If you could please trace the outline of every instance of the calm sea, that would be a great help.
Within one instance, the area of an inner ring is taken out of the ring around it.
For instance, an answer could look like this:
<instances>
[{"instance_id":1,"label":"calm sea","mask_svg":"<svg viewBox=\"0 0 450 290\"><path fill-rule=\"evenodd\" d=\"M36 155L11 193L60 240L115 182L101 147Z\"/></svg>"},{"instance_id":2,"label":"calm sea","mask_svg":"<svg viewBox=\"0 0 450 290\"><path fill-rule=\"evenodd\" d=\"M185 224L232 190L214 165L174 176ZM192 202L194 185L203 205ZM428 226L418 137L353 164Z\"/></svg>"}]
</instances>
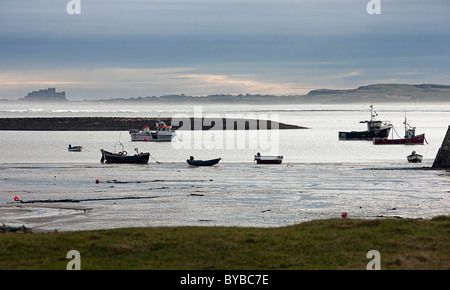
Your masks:
<instances>
[{"instance_id":1,"label":"calm sea","mask_svg":"<svg viewBox=\"0 0 450 290\"><path fill-rule=\"evenodd\" d=\"M338 217L345 211L349 218L399 217L404 218L426 218L449 213L450 203L449 194L450 172L414 169L431 166L450 123L450 104L374 104L379 120L390 121L394 126L393 137L403 136L405 114L410 125L416 127L416 134L425 133L427 142L423 145L405 145L375 146L369 141L338 141L338 131L365 130L365 125L358 122L370 118L369 104L325 105L213 105L194 106L190 104L144 105L70 102L66 104L34 104L0 103L0 117L54 117L58 116L153 117L165 117L176 118L194 116L221 118L229 117L267 119L308 127L310 129L266 131L213 131L195 132L179 131L173 143L132 142L128 131L100 131L92 132L70 131L0 131L0 223L29 226L39 230L80 230L143 226L167 226L190 225L272 227L294 224L314 219ZM136 148L141 152L150 152L152 157L147 165L113 165L100 163L100 149L119 150L118 142L130 153ZM252 157L255 153L284 155L282 165L256 165ZM185 162L191 155L198 159L223 158L215 167L192 168ZM409 164L405 158L414 150L425 157L421 164ZM67 152L67 144L84 146L83 152ZM18 204L13 200L15 195L24 201L48 201ZM54 202L64 199L77 202Z\"/></svg>"}]
</instances>

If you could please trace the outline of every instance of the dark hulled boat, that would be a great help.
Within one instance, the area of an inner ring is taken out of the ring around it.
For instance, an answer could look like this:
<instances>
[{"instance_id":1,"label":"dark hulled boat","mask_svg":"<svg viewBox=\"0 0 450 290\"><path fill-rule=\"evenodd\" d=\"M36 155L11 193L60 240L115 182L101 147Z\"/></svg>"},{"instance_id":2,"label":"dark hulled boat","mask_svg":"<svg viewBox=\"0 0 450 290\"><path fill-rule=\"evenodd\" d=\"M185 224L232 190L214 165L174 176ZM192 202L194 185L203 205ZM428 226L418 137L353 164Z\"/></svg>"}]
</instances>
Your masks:
<instances>
[{"instance_id":1,"label":"dark hulled boat","mask_svg":"<svg viewBox=\"0 0 450 290\"><path fill-rule=\"evenodd\" d=\"M360 121L360 123L367 123L367 130L363 131L350 131L348 132L340 131L338 135L340 140L373 140L373 138L386 138L389 136L392 126L389 122L384 122L379 120L375 120L377 113L373 111L373 107L371 104L370 108L371 116L370 120Z\"/></svg>"},{"instance_id":2,"label":"dark hulled boat","mask_svg":"<svg viewBox=\"0 0 450 290\"><path fill-rule=\"evenodd\" d=\"M185 161L190 165L195 166L211 166L216 164L222 159L220 158L208 160L195 160L192 155L189 159Z\"/></svg>"},{"instance_id":3,"label":"dark hulled boat","mask_svg":"<svg viewBox=\"0 0 450 290\"><path fill-rule=\"evenodd\" d=\"M122 147L122 151L115 153L110 152L103 149L101 149L102 155L100 162L103 163L133 163L144 164L148 163L149 159L150 153L146 152L147 153L139 153L137 149L138 148L135 148L136 154L132 155L128 155L127 153L128 152L123 150L123 145Z\"/></svg>"},{"instance_id":4,"label":"dark hulled boat","mask_svg":"<svg viewBox=\"0 0 450 290\"><path fill-rule=\"evenodd\" d=\"M68 151L73 152L81 152L83 147L81 146L73 146L70 144L69 143L68 150Z\"/></svg>"}]
</instances>

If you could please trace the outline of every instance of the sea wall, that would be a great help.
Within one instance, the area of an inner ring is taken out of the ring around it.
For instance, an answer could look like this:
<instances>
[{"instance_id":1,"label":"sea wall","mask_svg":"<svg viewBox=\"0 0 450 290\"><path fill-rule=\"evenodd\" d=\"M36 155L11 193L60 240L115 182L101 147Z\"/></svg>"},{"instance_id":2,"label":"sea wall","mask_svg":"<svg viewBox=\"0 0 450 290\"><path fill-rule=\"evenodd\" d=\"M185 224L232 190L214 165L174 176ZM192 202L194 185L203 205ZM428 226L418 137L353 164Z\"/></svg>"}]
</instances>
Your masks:
<instances>
[{"instance_id":1,"label":"sea wall","mask_svg":"<svg viewBox=\"0 0 450 290\"><path fill-rule=\"evenodd\" d=\"M435 168L450 168L450 125L444 138L441 146L436 156L432 167Z\"/></svg>"},{"instance_id":2,"label":"sea wall","mask_svg":"<svg viewBox=\"0 0 450 290\"><path fill-rule=\"evenodd\" d=\"M144 126L149 126L151 130L155 129L157 121L161 120L170 125L171 124L175 130L208 130L212 129L225 130L273 129L308 129L305 127L281 123L268 120L234 119L228 119L224 118L218 119L210 119L204 118L200 119L188 118L183 119L159 118L134 118L112 117L38 117L36 118L0 118L0 130L7 130L54 131L127 131L131 129L140 129Z\"/></svg>"}]
</instances>

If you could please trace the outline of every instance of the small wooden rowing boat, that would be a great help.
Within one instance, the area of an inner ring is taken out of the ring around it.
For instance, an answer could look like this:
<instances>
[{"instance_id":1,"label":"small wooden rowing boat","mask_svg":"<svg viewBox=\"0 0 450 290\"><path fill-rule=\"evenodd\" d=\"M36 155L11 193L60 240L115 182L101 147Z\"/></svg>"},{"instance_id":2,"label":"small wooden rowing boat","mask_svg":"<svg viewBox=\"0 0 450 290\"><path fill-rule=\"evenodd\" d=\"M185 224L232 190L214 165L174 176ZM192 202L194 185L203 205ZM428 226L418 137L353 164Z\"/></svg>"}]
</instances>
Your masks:
<instances>
[{"instance_id":1,"label":"small wooden rowing boat","mask_svg":"<svg viewBox=\"0 0 450 290\"><path fill-rule=\"evenodd\" d=\"M192 155L189 159L185 161L190 165L195 166L211 166L217 164L221 159L222 158L218 158L209 160L195 160Z\"/></svg>"},{"instance_id":2,"label":"small wooden rowing boat","mask_svg":"<svg viewBox=\"0 0 450 290\"><path fill-rule=\"evenodd\" d=\"M423 156L419 154L416 153L416 151L412 151L411 155L407 156L407 158L408 162L413 163L418 163L422 162Z\"/></svg>"},{"instance_id":3,"label":"small wooden rowing boat","mask_svg":"<svg viewBox=\"0 0 450 290\"><path fill-rule=\"evenodd\" d=\"M82 150L82 146L73 146L70 144L69 143L68 150L68 151L73 152L80 152Z\"/></svg>"},{"instance_id":4,"label":"small wooden rowing boat","mask_svg":"<svg viewBox=\"0 0 450 290\"><path fill-rule=\"evenodd\" d=\"M264 156L262 155L258 152L254 157L254 161L257 161L257 164L281 164L282 162L283 156Z\"/></svg>"}]
</instances>

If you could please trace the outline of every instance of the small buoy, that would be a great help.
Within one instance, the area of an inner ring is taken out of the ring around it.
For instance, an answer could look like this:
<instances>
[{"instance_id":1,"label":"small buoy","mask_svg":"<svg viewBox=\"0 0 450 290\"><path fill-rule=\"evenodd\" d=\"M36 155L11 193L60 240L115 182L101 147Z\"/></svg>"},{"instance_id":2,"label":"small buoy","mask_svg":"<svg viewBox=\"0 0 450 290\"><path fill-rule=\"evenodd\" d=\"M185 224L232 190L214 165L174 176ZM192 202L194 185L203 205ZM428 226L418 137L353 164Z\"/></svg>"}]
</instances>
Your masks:
<instances>
[{"instance_id":1,"label":"small buoy","mask_svg":"<svg viewBox=\"0 0 450 290\"><path fill-rule=\"evenodd\" d=\"M99 183L99 179L96 179L95 182L97 185Z\"/></svg>"},{"instance_id":2,"label":"small buoy","mask_svg":"<svg viewBox=\"0 0 450 290\"><path fill-rule=\"evenodd\" d=\"M14 199L14 201L19 201L19 197L17 196L15 196Z\"/></svg>"},{"instance_id":3,"label":"small buoy","mask_svg":"<svg viewBox=\"0 0 450 290\"><path fill-rule=\"evenodd\" d=\"M346 218L347 216L347 212L343 212L341 216L342 218Z\"/></svg>"}]
</instances>

